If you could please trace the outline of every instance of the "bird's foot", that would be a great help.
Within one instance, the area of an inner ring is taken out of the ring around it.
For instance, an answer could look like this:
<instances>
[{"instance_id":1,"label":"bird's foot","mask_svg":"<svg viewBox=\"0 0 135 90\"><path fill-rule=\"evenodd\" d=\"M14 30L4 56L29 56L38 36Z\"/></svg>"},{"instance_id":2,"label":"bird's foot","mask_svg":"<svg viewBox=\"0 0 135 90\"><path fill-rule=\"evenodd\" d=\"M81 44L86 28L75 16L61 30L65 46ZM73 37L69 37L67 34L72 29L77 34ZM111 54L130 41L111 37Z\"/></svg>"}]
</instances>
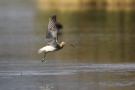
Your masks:
<instances>
[{"instance_id":1,"label":"bird's foot","mask_svg":"<svg viewBox=\"0 0 135 90\"><path fill-rule=\"evenodd\" d=\"M45 58L43 58L42 62L46 61L45 60Z\"/></svg>"}]
</instances>

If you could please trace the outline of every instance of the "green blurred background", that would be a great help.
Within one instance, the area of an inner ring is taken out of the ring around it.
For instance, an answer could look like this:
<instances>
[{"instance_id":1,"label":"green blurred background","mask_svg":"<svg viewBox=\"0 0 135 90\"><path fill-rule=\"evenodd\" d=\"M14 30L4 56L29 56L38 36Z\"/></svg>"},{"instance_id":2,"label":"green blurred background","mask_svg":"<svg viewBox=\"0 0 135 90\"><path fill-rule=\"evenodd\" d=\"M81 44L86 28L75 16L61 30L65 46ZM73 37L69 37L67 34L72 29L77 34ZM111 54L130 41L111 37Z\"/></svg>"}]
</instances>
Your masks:
<instances>
[{"instance_id":1,"label":"green blurred background","mask_svg":"<svg viewBox=\"0 0 135 90\"><path fill-rule=\"evenodd\" d=\"M37 54L38 49L44 46L45 44L44 40L49 18L54 15L57 15L57 21L63 25L63 27L60 31L59 42L65 41L74 45L76 49L71 48L73 47L66 46L60 51L52 53L47 54L46 59L49 60L61 60L72 61L72 60L84 62L134 62L135 58L134 56L135 52L135 45L134 47L135 41L135 1L133 0L10 0L12 1L5 0L1 0L0 3L0 44L1 48L0 53L0 59L4 59L8 60L12 59L21 60L42 60L44 54Z\"/></svg>"}]
</instances>

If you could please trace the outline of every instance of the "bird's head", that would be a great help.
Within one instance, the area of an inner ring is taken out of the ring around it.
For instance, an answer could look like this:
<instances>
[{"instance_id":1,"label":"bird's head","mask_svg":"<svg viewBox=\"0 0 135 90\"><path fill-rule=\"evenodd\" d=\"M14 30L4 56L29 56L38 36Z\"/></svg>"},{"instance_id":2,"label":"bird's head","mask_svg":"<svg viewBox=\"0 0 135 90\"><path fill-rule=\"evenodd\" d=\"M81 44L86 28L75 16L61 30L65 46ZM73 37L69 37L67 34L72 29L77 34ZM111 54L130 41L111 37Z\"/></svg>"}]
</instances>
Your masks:
<instances>
[{"instance_id":1,"label":"bird's head","mask_svg":"<svg viewBox=\"0 0 135 90\"><path fill-rule=\"evenodd\" d=\"M74 49L75 47L74 46L70 44L65 42L61 42L60 47L62 47L66 44L72 46Z\"/></svg>"}]
</instances>

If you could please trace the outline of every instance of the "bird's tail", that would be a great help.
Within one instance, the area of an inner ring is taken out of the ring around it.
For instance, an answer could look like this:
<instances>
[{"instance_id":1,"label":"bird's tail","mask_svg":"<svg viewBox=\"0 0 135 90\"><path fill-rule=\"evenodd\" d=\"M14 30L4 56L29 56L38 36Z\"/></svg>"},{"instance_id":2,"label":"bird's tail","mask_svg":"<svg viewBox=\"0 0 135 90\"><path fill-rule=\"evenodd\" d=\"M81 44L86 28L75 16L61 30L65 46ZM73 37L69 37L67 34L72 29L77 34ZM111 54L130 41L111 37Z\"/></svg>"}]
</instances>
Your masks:
<instances>
[{"instance_id":1,"label":"bird's tail","mask_svg":"<svg viewBox=\"0 0 135 90\"><path fill-rule=\"evenodd\" d=\"M42 48L38 50L38 52L39 54L43 52L44 50Z\"/></svg>"}]
</instances>

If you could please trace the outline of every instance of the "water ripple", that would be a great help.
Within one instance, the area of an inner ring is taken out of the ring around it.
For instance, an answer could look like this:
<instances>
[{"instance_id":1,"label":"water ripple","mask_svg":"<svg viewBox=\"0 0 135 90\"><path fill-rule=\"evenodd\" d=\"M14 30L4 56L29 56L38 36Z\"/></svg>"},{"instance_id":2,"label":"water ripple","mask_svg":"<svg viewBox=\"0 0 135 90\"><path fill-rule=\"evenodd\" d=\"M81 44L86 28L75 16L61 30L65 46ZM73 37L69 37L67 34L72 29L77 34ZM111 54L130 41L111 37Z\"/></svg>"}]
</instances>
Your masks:
<instances>
[{"instance_id":1,"label":"water ripple","mask_svg":"<svg viewBox=\"0 0 135 90\"><path fill-rule=\"evenodd\" d=\"M0 76L15 76L22 75L20 76L25 75L40 75L38 76L43 75L68 75L84 73L98 72L102 73L107 72L118 74L132 74L128 72L134 72L135 70L135 64L99 64L83 63L53 63L37 64L37 62L30 63L24 64L24 62L19 63L19 62L14 64L13 63L8 66L8 68L12 68L13 69L1 70L0 72ZM5 66L2 66L6 64L1 64L1 68Z\"/></svg>"}]
</instances>

